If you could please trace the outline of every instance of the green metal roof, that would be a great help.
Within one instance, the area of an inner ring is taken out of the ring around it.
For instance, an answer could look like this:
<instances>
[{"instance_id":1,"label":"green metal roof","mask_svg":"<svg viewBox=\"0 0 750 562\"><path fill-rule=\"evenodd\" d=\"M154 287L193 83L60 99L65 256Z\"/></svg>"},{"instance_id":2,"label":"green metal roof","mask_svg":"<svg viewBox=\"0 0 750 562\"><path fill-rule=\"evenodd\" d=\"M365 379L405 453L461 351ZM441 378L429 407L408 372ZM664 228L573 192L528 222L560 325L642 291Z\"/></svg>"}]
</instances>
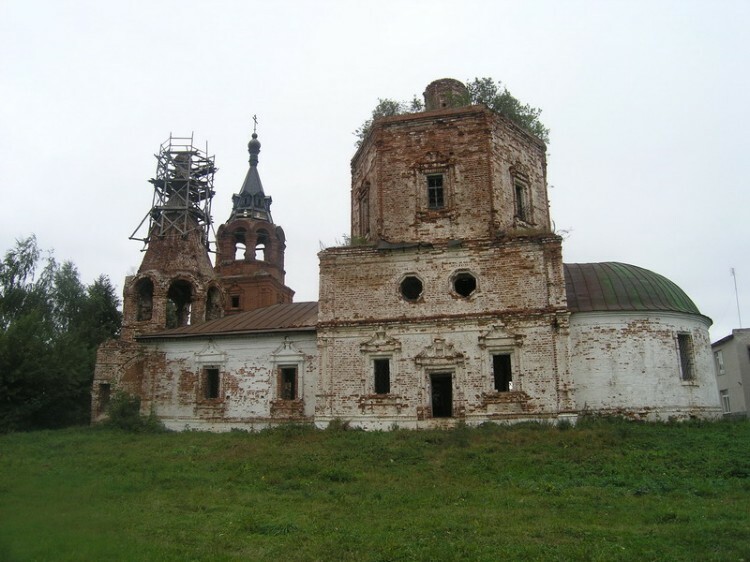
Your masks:
<instances>
[{"instance_id":1,"label":"green metal roof","mask_svg":"<svg viewBox=\"0 0 750 562\"><path fill-rule=\"evenodd\" d=\"M700 315L698 308L680 287L668 279L647 269L627 264L615 262L564 264L568 306L571 312L612 311L672 311Z\"/></svg>"}]
</instances>

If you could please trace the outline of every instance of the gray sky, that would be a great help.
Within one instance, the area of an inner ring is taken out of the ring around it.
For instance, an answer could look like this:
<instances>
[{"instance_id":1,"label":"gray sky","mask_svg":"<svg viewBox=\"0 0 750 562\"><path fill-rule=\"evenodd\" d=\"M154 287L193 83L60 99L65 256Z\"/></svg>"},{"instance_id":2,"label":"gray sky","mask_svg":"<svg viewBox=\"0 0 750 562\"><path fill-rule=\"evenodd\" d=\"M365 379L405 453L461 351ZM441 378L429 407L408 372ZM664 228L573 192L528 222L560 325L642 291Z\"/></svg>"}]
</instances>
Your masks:
<instances>
[{"instance_id":1,"label":"gray sky","mask_svg":"<svg viewBox=\"0 0 750 562\"><path fill-rule=\"evenodd\" d=\"M552 216L558 229L571 231L563 246L565 262L623 261L662 273L682 287L714 322L711 332L714 341L739 326L730 266L736 269L744 327L750 326L750 238L747 142L750 126L750 3L746 1L501 1L493 0L265 1L80 1L0 0L0 156L4 217L0 225L0 248L3 253L18 239L35 232L42 247L54 249L57 260L73 260L87 284L104 272L121 289L124 276L138 268L141 244L127 239L150 208L156 151L168 135L191 136L217 158L214 224L224 223L245 176L252 114L259 115L260 172L267 195L273 196L272 217L287 233L287 284L296 291L295 301L316 300L319 245L336 243L349 228L349 162L354 152L354 130L367 118L379 97L410 99L434 79L488 77L501 80L518 99L542 109L542 121L551 129L548 168Z\"/></svg>"}]
</instances>

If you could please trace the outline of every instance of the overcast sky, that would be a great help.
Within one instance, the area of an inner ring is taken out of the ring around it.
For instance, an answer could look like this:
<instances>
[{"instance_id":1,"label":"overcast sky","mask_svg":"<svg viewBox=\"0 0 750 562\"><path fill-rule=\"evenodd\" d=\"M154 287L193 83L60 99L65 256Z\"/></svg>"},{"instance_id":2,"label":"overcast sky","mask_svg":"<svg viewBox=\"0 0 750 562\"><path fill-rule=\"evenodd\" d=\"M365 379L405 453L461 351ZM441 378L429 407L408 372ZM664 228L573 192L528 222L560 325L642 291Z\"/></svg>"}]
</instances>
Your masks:
<instances>
[{"instance_id":1,"label":"overcast sky","mask_svg":"<svg viewBox=\"0 0 750 562\"><path fill-rule=\"evenodd\" d=\"M481 0L275 1L130 1L0 0L0 186L4 215L0 225L2 254L18 239L35 233L42 248L53 249L58 260L73 260L87 284L104 272L117 286L141 264L141 243L127 239L150 208L157 149L170 135L191 136L217 158L213 220L217 226L228 219L232 197L244 180L252 115L257 114L261 148L259 169L266 193L273 197L272 217L287 233L287 284L296 291L295 301L317 300L317 252L349 232L350 159L354 152L354 130L368 117L378 98L410 99L434 79L488 77L502 81L517 98L543 110L542 121L551 129L548 165L551 211L557 229L570 231L564 245L565 262L619 261L638 265L667 276L683 288L714 323L710 333L715 341L740 325L730 267L736 268L743 325L750 326L748 139L750 135L750 3L746 1L515 1Z\"/></svg>"}]
</instances>

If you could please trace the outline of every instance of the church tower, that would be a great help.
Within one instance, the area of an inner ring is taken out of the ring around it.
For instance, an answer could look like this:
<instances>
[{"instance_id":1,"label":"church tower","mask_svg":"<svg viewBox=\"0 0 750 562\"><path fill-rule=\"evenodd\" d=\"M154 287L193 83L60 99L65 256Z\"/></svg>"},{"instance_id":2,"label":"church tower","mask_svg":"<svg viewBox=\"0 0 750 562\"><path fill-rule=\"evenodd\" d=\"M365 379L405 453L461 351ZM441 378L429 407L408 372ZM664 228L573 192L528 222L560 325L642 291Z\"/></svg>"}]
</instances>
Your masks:
<instances>
[{"instance_id":1,"label":"church tower","mask_svg":"<svg viewBox=\"0 0 750 562\"><path fill-rule=\"evenodd\" d=\"M224 312L231 314L255 309L275 304L292 302L294 292L284 284L285 273L284 268L285 236L282 227L274 225L270 210L272 198L265 195L258 171L259 154L261 146L257 133L253 131L252 138L248 144L249 168L240 192L233 196L233 207L228 221L218 228L216 272L221 279L227 295Z\"/></svg>"},{"instance_id":2,"label":"church tower","mask_svg":"<svg viewBox=\"0 0 750 562\"><path fill-rule=\"evenodd\" d=\"M568 318L560 237L552 231L547 197L545 144L507 118L481 105L469 105L466 87L455 79L441 79L430 84L425 91L425 111L376 119L351 162L351 246L321 251L318 339L320 355L317 420L371 415L373 427L431 427L478 420L556 419L573 409L568 359L569 355Z\"/></svg>"},{"instance_id":3,"label":"church tower","mask_svg":"<svg viewBox=\"0 0 750 562\"><path fill-rule=\"evenodd\" d=\"M137 274L126 278L124 292L123 336L127 338L146 333L198 323L220 317L222 313L222 292L208 256L208 233L211 220L211 202L213 195L214 157L194 146L192 138L171 137L160 146L155 177L151 181L154 191L152 208L131 237L145 243L145 254ZM136 234L148 219L147 235L139 239Z\"/></svg>"}]
</instances>

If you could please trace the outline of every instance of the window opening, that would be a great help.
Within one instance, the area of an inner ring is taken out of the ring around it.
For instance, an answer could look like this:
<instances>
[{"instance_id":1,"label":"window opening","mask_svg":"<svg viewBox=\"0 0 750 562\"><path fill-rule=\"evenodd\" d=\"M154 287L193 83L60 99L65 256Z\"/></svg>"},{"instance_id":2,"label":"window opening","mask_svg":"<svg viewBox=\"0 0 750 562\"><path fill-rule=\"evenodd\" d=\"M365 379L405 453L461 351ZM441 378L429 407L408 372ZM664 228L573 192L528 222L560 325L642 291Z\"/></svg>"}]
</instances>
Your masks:
<instances>
[{"instance_id":1,"label":"window opening","mask_svg":"<svg viewBox=\"0 0 750 562\"><path fill-rule=\"evenodd\" d=\"M269 239L269 236L267 232L263 230L259 230L257 234L257 239L255 247L255 260L260 261L267 261L267 251Z\"/></svg>"},{"instance_id":2,"label":"window opening","mask_svg":"<svg viewBox=\"0 0 750 562\"><path fill-rule=\"evenodd\" d=\"M444 207L444 200L443 177L442 173L437 175L431 175L427 176L428 198L428 204L430 209L440 209Z\"/></svg>"},{"instance_id":3,"label":"window opening","mask_svg":"<svg viewBox=\"0 0 750 562\"><path fill-rule=\"evenodd\" d=\"M722 405L723 413L727 414L731 413L729 393L727 389L720 391L720 396Z\"/></svg>"},{"instance_id":4,"label":"window opening","mask_svg":"<svg viewBox=\"0 0 750 562\"><path fill-rule=\"evenodd\" d=\"M167 294L167 313L166 328L174 328L189 325L191 318L191 312L192 290L191 286L187 281L181 280L177 280L171 284Z\"/></svg>"},{"instance_id":5,"label":"window opening","mask_svg":"<svg viewBox=\"0 0 750 562\"><path fill-rule=\"evenodd\" d=\"M452 373L431 374L432 417L452 417Z\"/></svg>"},{"instance_id":6,"label":"window opening","mask_svg":"<svg viewBox=\"0 0 750 562\"><path fill-rule=\"evenodd\" d=\"M458 273L454 278L453 287L455 292L459 295L466 298L473 294L477 287L476 278L468 272Z\"/></svg>"},{"instance_id":7,"label":"window opening","mask_svg":"<svg viewBox=\"0 0 750 562\"><path fill-rule=\"evenodd\" d=\"M98 412L103 413L107 408L110 402L111 396L111 387L109 383L99 383L99 397Z\"/></svg>"},{"instance_id":8,"label":"window opening","mask_svg":"<svg viewBox=\"0 0 750 562\"><path fill-rule=\"evenodd\" d=\"M720 349L714 353L714 354L717 371L718 375L724 375L725 371L723 357L723 353Z\"/></svg>"},{"instance_id":9,"label":"window opening","mask_svg":"<svg viewBox=\"0 0 750 562\"><path fill-rule=\"evenodd\" d=\"M243 261L246 257L246 238L244 229L239 229L234 234L234 261Z\"/></svg>"},{"instance_id":10,"label":"window opening","mask_svg":"<svg viewBox=\"0 0 750 562\"><path fill-rule=\"evenodd\" d=\"M232 295L231 298L231 307L234 308L239 308L240 306L240 296L238 295Z\"/></svg>"},{"instance_id":11,"label":"window opening","mask_svg":"<svg viewBox=\"0 0 750 562\"><path fill-rule=\"evenodd\" d=\"M208 291L206 302L206 320L213 320L221 317L221 294L217 287L210 287Z\"/></svg>"},{"instance_id":12,"label":"window opening","mask_svg":"<svg viewBox=\"0 0 750 562\"><path fill-rule=\"evenodd\" d=\"M497 355L493 355L493 365L494 387L495 391L500 392L506 392L514 390L513 389L511 358L510 354L499 354Z\"/></svg>"},{"instance_id":13,"label":"window opening","mask_svg":"<svg viewBox=\"0 0 750 562\"><path fill-rule=\"evenodd\" d=\"M280 398L283 400L295 400L297 395L297 367L280 367Z\"/></svg>"},{"instance_id":14,"label":"window opening","mask_svg":"<svg viewBox=\"0 0 750 562\"><path fill-rule=\"evenodd\" d=\"M400 285L401 295L408 301L415 301L419 299L422 294L423 289L423 285L421 280L415 276L407 276L402 281Z\"/></svg>"},{"instance_id":15,"label":"window opening","mask_svg":"<svg viewBox=\"0 0 750 562\"><path fill-rule=\"evenodd\" d=\"M678 341L678 351L679 355L681 379L684 381L689 381L694 379L694 372L693 349L692 339L690 335L682 333L677 335Z\"/></svg>"},{"instance_id":16,"label":"window opening","mask_svg":"<svg viewBox=\"0 0 750 562\"><path fill-rule=\"evenodd\" d=\"M136 321L144 321L151 320L153 308L153 293L154 287L151 279L145 278L139 281L136 288L137 304Z\"/></svg>"},{"instance_id":17,"label":"window opening","mask_svg":"<svg viewBox=\"0 0 750 562\"><path fill-rule=\"evenodd\" d=\"M370 232L369 188L369 183L366 183L359 200L359 232L362 237L366 237Z\"/></svg>"},{"instance_id":18,"label":"window opening","mask_svg":"<svg viewBox=\"0 0 750 562\"><path fill-rule=\"evenodd\" d=\"M386 394L390 393L390 359L385 358L374 359L374 386L375 394Z\"/></svg>"},{"instance_id":19,"label":"window opening","mask_svg":"<svg viewBox=\"0 0 750 562\"><path fill-rule=\"evenodd\" d=\"M220 373L218 368L214 367L206 367L204 371L205 375L204 388L204 395L206 399L215 399L219 398L220 382Z\"/></svg>"},{"instance_id":20,"label":"window opening","mask_svg":"<svg viewBox=\"0 0 750 562\"><path fill-rule=\"evenodd\" d=\"M516 217L524 221L528 221L528 213L527 209L528 205L527 198L527 185L519 179L516 179L514 183L515 187L515 191Z\"/></svg>"},{"instance_id":21,"label":"window opening","mask_svg":"<svg viewBox=\"0 0 750 562\"><path fill-rule=\"evenodd\" d=\"M260 243L256 245L255 250L255 260L258 261L265 261L265 251L266 249L265 244Z\"/></svg>"}]
</instances>

